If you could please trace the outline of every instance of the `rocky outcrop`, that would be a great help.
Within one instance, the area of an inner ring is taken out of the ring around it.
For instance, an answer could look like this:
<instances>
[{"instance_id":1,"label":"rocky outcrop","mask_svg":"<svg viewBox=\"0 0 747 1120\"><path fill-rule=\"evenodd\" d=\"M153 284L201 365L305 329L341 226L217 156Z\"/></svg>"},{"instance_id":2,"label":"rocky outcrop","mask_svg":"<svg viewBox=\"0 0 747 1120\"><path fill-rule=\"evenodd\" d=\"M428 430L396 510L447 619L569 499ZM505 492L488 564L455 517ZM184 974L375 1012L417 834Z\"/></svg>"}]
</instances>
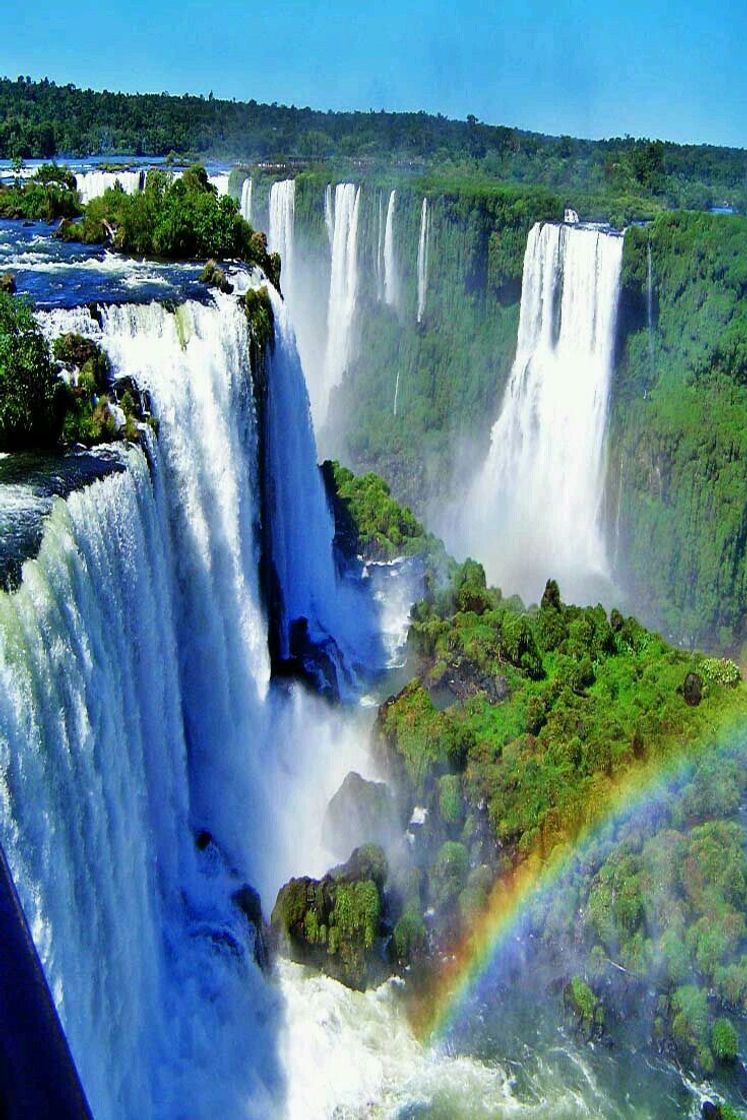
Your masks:
<instances>
[{"instance_id":1,"label":"rocky outcrop","mask_svg":"<svg viewBox=\"0 0 747 1120\"><path fill-rule=\"evenodd\" d=\"M355 990L362 990L382 980L388 971L381 952L383 889L388 873L387 861L380 847L367 845L355 850L346 864L336 868L319 880L306 877L294 879L281 888L271 918L272 939L277 948L296 962L312 966Z\"/></svg>"},{"instance_id":2,"label":"rocky outcrop","mask_svg":"<svg viewBox=\"0 0 747 1120\"><path fill-rule=\"evenodd\" d=\"M328 805L323 824L323 837L326 845L334 852L345 852L362 842L378 844L384 846L400 831L393 797L385 783L366 780L356 772L350 771Z\"/></svg>"}]
</instances>

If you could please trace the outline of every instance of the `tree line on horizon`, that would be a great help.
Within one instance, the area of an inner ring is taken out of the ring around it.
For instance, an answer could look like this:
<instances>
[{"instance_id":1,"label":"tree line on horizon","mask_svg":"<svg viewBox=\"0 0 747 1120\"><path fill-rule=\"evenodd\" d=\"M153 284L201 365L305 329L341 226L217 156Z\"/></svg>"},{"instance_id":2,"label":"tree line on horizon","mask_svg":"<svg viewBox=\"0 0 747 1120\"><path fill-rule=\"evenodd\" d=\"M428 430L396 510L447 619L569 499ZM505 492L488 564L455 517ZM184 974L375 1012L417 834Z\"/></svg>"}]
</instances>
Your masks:
<instances>
[{"instance_id":1,"label":"tree line on horizon","mask_svg":"<svg viewBox=\"0 0 747 1120\"><path fill-rule=\"evenodd\" d=\"M89 90L23 76L0 79L0 158L13 159L101 156L117 154L154 157L175 154L250 161L281 161L294 158L310 162L345 159L375 163L392 161L415 170L449 165L469 168L472 172L509 182L534 183L570 190L648 193L669 205L697 208L726 203L742 210L747 203L747 150L705 145L686 145L630 136L600 140L548 136L505 126L485 124L470 114L464 122L424 112L340 112L192 95L175 96L167 93L131 94Z\"/></svg>"}]
</instances>

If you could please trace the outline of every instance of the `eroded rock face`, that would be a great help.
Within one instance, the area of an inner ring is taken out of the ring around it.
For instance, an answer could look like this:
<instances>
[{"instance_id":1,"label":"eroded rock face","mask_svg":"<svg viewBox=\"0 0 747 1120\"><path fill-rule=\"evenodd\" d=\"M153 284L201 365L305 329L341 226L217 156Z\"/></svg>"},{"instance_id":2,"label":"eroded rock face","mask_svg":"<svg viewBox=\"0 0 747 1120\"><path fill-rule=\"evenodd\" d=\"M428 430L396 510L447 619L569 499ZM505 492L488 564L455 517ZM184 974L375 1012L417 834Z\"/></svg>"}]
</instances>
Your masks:
<instances>
[{"instance_id":1,"label":"eroded rock face","mask_svg":"<svg viewBox=\"0 0 747 1120\"><path fill-rule=\"evenodd\" d=\"M379 950L383 904L383 886L388 874L387 861L382 849L373 844L355 850L346 864L332 870L320 880L305 877L292 880L281 888L271 918L271 930L275 944L293 960L316 968L353 989L362 990L382 980L388 971Z\"/></svg>"},{"instance_id":2,"label":"eroded rock face","mask_svg":"<svg viewBox=\"0 0 747 1120\"><path fill-rule=\"evenodd\" d=\"M329 803L323 823L323 835L325 844L336 854L344 854L363 841L385 846L399 830L394 801L386 784L365 779L356 772L352 771L347 774L342 784Z\"/></svg>"}]
</instances>

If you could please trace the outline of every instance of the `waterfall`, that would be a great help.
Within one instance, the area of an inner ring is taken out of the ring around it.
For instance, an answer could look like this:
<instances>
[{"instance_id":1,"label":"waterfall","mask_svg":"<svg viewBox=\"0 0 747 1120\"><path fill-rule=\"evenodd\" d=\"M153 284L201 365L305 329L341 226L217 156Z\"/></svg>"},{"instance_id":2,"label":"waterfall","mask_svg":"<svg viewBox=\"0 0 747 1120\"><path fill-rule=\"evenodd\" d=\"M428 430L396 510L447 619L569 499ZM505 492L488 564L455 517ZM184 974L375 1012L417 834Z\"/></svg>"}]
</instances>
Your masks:
<instances>
[{"instance_id":1,"label":"waterfall","mask_svg":"<svg viewBox=\"0 0 747 1120\"><path fill-rule=\"evenodd\" d=\"M330 250L332 249L334 238L334 208L331 183L326 185L324 197L324 210L325 224L329 240Z\"/></svg>"},{"instance_id":2,"label":"waterfall","mask_svg":"<svg viewBox=\"0 0 747 1120\"><path fill-rule=\"evenodd\" d=\"M649 239L647 246L647 292L646 296L647 316L648 347L650 371L653 373L655 361L654 328L653 303L653 272L651 243Z\"/></svg>"},{"instance_id":3,"label":"waterfall","mask_svg":"<svg viewBox=\"0 0 747 1120\"><path fill-rule=\"evenodd\" d=\"M546 578L556 576L571 594L588 595L588 579L606 576L607 565L600 520L605 470L604 448L623 242L623 237L584 227L549 224L536 224L530 232L525 253L517 352L499 415L493 427L489 454L467 502L463 545L485 561L489 577L508 593L518 592L531 601L540 595Z\"/></svg>"},{"instance_id":4,"label":"waterfall","mask_svg":"<svg viewBox=\"0 0 747 1120\"><path fill-rule=\"evenodd\" d=\"M399 285L396 267L393 224L396 198L396 190L392 190L389 197L387 208L384 239L383 263L384 267L384 294L385 302L391 306L397 306L399 295Z\"/></svg>"},{"instance_id":5,"label":"waterfall","mask_svg":"<svg viewBox=\"0 0 747 1120\"><path fill-rule=\"evenodd\" d=\"M376 283L377 300L380 302L384 299L384 226L383 199L380 192L378 195L378 211L377 234L374 256L374 268Z\"/></svg>"},{"instance_id":6,"label":"waterfall","mask_svg":"<svg viewBox=\"0 0 747 1120\"><path fill-rule=\"evenodd\" d=\"M294 230L295 208L295 180L288 179L272 183L269 204L269 250L280 254L282 262L282 285L286 298L291 290L294 270Z\"/></svg>"},{"instance_id":7,"label":"waterfall","mask_svg":"<svg viewBox=\"0 0 747 1120\"><path fill-rule=\"evenodd\" d=\"M287 307L272 290L276 340L270 359L268 386L267 466L271 492L272 558L283 591L281 653L286 658L290 651L290 630L293 619L307 618L311 637L318 645L333 640L344 656L339 666L342 673L364 663L372 665L378 657L374 647L375 622L361 595L338 584L332 557L333 521L319 473L313 469L317 457L308 395ZM287 419L291 416L297 419L291 427Z\"/></svg>"},{"instance_id":8,"label":"waterfall","mask_svg":"<svg viewBox=\"0 0 747 1120\"><path fill-rule=\"evenodd\" d=\"M393 416L397 417L398 401L399 392L400 376L400 370L398 369L396 374L395 387L393 406Z\"/></svg>"},{"instance_id":9,"label":"waterfall","mask_svg":"<svg viewBox=\"0 0 747 1120\"><path fill-rule=\"evenodd\" d=\"M87 204L93 199L102 195L118 182L126 193L135 194L144 187L144 172L140 169L135 170L123 170L118 172L98 171L76 172L76 182L79 195L82 204Z\"/></svg>"},{"instance_id":10,"label":"waterfall","mask_svg":"<svg viewBox=\"0 0 747 1120\"><path fill-rule=\"evenodd\" d=\"M174 1120L188 1108L194 1118L281 1116L283 1089L274 1040L280 1008L254 961L254 931L231 898L244 881L259 887L269 907L281 875L324 861L317 845L297 842L305 808L329 798L346 771L339 737L325 739L319 712L300 694L272 696L268 632L260 585L261 491L258 417L245 318L235 298L218 295L208 306L191 302L171 311L158 304L101 307L99 321L79 310L44 316L47 331L82 330L105 346L116 376L131 376L150 394L159 425L158 441L124 451L127 470L106 477L54 505L37 560L26 563L19 592L0 595L0 835L88 1098L97 1120ZM320 478L303 376L283 301L272 292L278 337L270 361L265 440L273 562L281 590L285 633L300 615L349 677L358 662L376 654L372 617L356 587L338 587L332 541L334 529ZM326 742L322 773L307 741L312 709L318 741ZM292 819L280 819L278 798L299 806ZM195 846L198 832L214 841Z\"/></svg>"},{"instance_id":11,"label":"waterfall","mask_svg":"<svg viewBox=\"0 0 747 1120\"><path fill-rule=\"evenodd\" d=\"M251 224L252 220L252 207L253 179L249 177L243 180L241 192L240 209L241 215L245 220Z\"/></svg>"},{"instance_id":12,"label":"waterfall","mask_svg":"<svg viewBox=\"0 0 747 1120\"><path fill-rule=\"evenodd\" d=\"M208 181L215 189L219 196L224 196L228 194L229 190L229 181L230 177L228 173L217 173L208 175Z\"/></svg>"},{"instance_id":13,"label":"waterfall","mask_svg":"<svg viewBox=\"0 0 747 1120\"><path fill-rule=\"evenodd\" d=\"M427 199L424 197L422 205L417 264L417 294L418 298L417 309L417 323L421 322L425 313L428 277L429 233L429 216Z\"/></svg>"},{"instance_id":14,"label":"waterfall","mask_svg":"<svg viewBox=\"0 0 747 1120\"><path fill-rule=\"evenodd\" d=\"M55 505L38 558L26 565L20 591L0 596L0 787L2 840L84 1087L97 1120L180 1116L188 1099L192 1116L252 1115L245 1101L264 1098L279 1076L270 1041L261 1032L262 1018L272 1014L272 1000L252 959L248 926L230 901L226 872L195 850L192 831L199 778L191 752L197 745L184 718L180 646L200 636L187 633L179 613L168 512L157 476L154 486L143 453L132 449L125 473L111 475ZM245 781L231 754L221 762L225 781ZM207 660L201 670L214 689L223 684Z\"/></svg>"},{"instance_id":15,"label":"waterfall","mask_svg":"<svg viewBox=\"0 0 747 1120\"><path fill-rule=\"evenodd\" d=\"M328 309L328 331L323 373L314 407L314 414L320 425L326 417L330 393L335 386L339 385L348 366L351 355L353 321L355 314L358 284L358 228L360 204L360 188L352 183L339 183L335 190L330 286Z\"/></svg>"}]
</instances>

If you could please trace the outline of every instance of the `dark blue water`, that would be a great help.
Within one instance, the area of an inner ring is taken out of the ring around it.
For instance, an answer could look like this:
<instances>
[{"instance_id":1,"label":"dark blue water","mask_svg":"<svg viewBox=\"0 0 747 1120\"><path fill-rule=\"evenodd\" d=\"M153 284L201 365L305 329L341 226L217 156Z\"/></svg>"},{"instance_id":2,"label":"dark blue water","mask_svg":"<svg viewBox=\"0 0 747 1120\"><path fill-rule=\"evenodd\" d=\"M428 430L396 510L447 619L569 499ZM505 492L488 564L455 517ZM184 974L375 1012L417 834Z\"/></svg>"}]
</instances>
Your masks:
<instances>
[{"instance_id":1,"label":"dark blue water","mask_svg":"<svg viewBox=\"0 0 747 1120\"><path fill-rule=\"evenodd\" d=\"M58 241L53 237L57 224L0 220L0 273L10 272L15 276L18 293L28 295L38 308L68 308L93 303L149 302L155 300L180 302L186 299L205 300L209 289L197 280L203 266L199 263L161 263L137 260L109 252L101 247Z\"/></svg>"}]
</instances>

